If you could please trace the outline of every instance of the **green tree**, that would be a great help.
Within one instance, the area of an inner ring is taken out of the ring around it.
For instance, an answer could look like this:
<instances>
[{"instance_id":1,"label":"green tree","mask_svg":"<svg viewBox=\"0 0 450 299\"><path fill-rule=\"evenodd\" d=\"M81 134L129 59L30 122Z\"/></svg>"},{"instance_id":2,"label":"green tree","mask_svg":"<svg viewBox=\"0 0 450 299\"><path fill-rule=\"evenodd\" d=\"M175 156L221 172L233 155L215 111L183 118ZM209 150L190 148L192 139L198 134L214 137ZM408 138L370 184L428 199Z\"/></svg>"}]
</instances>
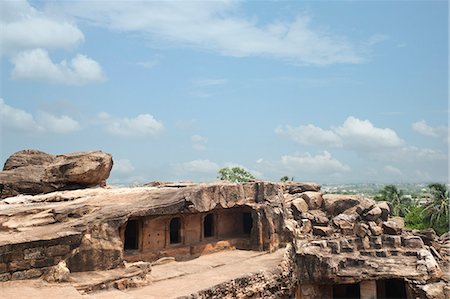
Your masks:
<instances>
[{"instance_id":1,"label":"green tree","mask_svg":"<svg viewBox=\"0 0 450 299\"><path fill-rule=\"evenodd\" d=\"M392 208L392 212L391 210L393 216L400 216L404 217L409 211L409 206L410 208L411 203L410 199L406 198L403 190L399 190L395 185L386 185L379 193L379 194L375 196L375 200L382 201L386 201L392 204Z\"/></svg>"},{"instance_id":2,"label":"green tree","mask_svg":"<svg viewBox=\"0 0 450 299\"><path fill-rule=\"evenodd\" d=\"M289 181L289 177L288 176L284 176L280 178L281 183L282 182L286 182Z\"/></svg>"},{"instance_id":3,"label":"green tree","mask_svg":"<svg viewBox=\"0 0 450 299\"><path fill-rule=\"evenodd\" d=\"M226 180L231 182L235 182L239 183L246 182L253 180L255 180L255 177L248 171L240 167L226 167L228 168L223 168L218 171L218 179L222 180Z\"/></svg>"},{"instance_id":4,"label":"green tree","mask_svg":"<svg viewBox=\"0 0 450 299\"><path fill-rule=\"evenodd\" d=\"M426 218L425 214L424 207L415 205L410 207L409 211L405 216L405 225L407 228L414 229L425 229L429 228L429 224Z\"/></svg>"},{"instance_id":5,"label":"green tree","mask_svg":"<svg viewBox=\"0 0 450 299\"><path fill-rule=\"evenodd\" d=\"M425 204L424 210L426 219L429 223L432 228L440 235L448 231L449 231L450 220L449 219L449 206L450 202L449 197L449 190L445 184L434 183L427 186L430 190L431 198L429 202Z\"/></svg>"}]
</instances>

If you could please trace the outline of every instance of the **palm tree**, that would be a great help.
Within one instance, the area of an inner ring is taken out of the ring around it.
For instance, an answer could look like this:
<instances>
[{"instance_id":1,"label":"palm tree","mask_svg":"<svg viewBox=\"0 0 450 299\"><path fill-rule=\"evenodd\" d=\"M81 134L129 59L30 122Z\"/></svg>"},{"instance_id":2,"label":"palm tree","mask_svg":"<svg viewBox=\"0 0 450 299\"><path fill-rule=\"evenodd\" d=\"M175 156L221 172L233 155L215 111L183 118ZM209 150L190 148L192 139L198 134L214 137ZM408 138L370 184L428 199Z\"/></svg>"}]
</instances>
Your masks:
<instances>
[{"instance_id":1,"label":"palm tree","mask_svg":"<svg viewBox=\"0 0 450 299\"><path fill-rule=\"evenodd\" d=\"M409 212L410 200L404 196L404 191L400 189L400 190L394 185L386 185L375 198L375 200L382 201L386 201L392 204L392 208L392 212L391 210L393 216L401 216L403 217Z\"/></svg>"},{"instance_id":2,"label":"palm tree","mask_svg":"<svg viewBox=\"0 0 450 299\"><path fill-rule=\"evenodd\" d=\"M449 229L449 206L450 202L449 195L449 190L445 184L434 183L427 186L430 190L431 197L431 201L426 204L424 210L426 214L426 218L429 222L430 226L434 228L438 234L446 233Z\"/></svg>"}]
</instances>

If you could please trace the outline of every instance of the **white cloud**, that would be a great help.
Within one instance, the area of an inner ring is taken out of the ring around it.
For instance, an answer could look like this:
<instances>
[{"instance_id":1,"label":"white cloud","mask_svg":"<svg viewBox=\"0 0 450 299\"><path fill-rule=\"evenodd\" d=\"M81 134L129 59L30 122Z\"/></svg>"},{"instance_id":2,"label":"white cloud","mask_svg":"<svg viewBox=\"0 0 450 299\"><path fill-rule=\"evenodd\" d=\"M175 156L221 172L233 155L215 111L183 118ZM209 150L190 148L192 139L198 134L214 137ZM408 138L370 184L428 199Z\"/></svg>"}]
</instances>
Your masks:
<instances>
[{"instance_id":1,"label":"white cloud","mask_svg":"<svg viewBox=\"0 0 450 299\"><path fill-rule=\"evenodd\" d=\"M218 172L219 168L220 168L218 164L207 159L199 159L197 160L193 160L191 161L178 164L175 168L177 173L181 174L188 173L192 173L213 174Z\"/></svg>"},{"instance_id":2,"label":"white cloud","mask_svg":"<svg viewBox=\"0 0 450 299\"><path fill-rule=\"evenodd\" d=\"M49 113L40 111L36 119L32 114L20 109L7 105L0 97L0 115L1 125L5 127L26 132L33 133L39 132L43 133L47 132L51 133L64 134L70 133L80 129L79 123L68 116L64 115L60 116L56 116Z\"/></svg>"},{"instance_id":3,"label":"white cloud","mask_svg":"<svg viewBox=\"0 0 450 299\"><path fill-rule=\"evenodd\" d=\"M80 124L68 116L64 115L58 117L46 112L41 112L38 116L38 122L46 131L55 133L64 134L69 133L80 130Z\"/></svg>"},{"instance_id":4,"label":"white cloud","mask_svg":"<svg viewBox=\"0 0 450 299\"><path fill-rule=\"evenodd\" d=\"M342 141L338 135L332 131L328 130L324 130L311 124L305 125L307 126L292 127L288 125L284 126L280 126L275 129L275 131L277 134L285 136L296 142L300 144L307 145L326 145L338 147L342 145Z\"/></svg>"},{"instance_id":5,"label":"white cloud","mask_svg":"<svg viewBox=\"0 0 450 299\"><path fill-rule=\"evenodd\" d=\"M19 130L32 132L37 131L41 131L44 129L38 125L33 116L33 115L23 110L15 108L6 104L2 98L0 98L0 118L2 126Z\"/></svg>"},{"instance_id":6,"label":"white cloud","mask_svg":"<svg viewBox=\"0 0 450 299\"><path fill-rule=\"evenodd\" d=\"M436 129L428 125L425 120L421 120L412 124L412 130L422 135L433 137L437 137L439 136L436 131Z\"/></svg>"},{"instance_id":7,"label":"white cloud","mask_svg":"<svg viewBox=\"0 0 450 299\"><path fill-rule=\"evenodd\" d=\"M191 137L192 145L193 149L200 151L202 151L206 150L206 145L208 141L209 140L205 137L198 135L192 135Z\"/></svg>"},{"instance_id":8,"label":"white cloud","mask_svg":"<svg viewBox=\"0 0 450 299\"><path fill-rule=\"evenodd\" d=\"M112 171L113 174L126 175L130 174L131 173L135 170L135 167L134 167L129 159L116 159L118 160L114 160L114 163Z\"/></svg>"},{"instance_id":9,"label":"white cloud","mask_svg":"<svg viewBox=\"0 0 450 299\"><path fill-rule=\"evenodd\" d=\"M27 1L0 1L0 28L1 54L12 54L18 51L40 48L51 49L69 49L74 47L84 41L84 35L75 25L65 20L59 19L36 9L30 5Z\"/></svg>"},{"instance_id":10,"label":"white cloud","mask_svg":"<svg viewBox=\"0 0 450 299\"><path fill-rule=\"evenodd\" d=\"M384 172L390 175L402 176L403 174L401 170L395 167L390 165L386 165L384 168Z\"/></svg>"},{"instance_id":11,"label":"white cloud","mask_svg":"<svg viewBox=\"0 0 450 299\"><path fill-rule=\"evenodd\" d=\"M344 145L349 147L375 150L379 150L381 148L398 147L404 144L403 140L399 138L395 131L389 128L377 128L368 120L361 120L350 115L345 121L343 125L335 129L335 131L344 141Z\"/></svg>"},{"instance_id":12,"label":"white cloud","mask_svg":"<svg viewBox=\"0 0 450 299\"><path fill-rule=\"evenodd\" d=\"M64 60L59 63L52 62L46 50L40 49L35 49L33 50L21 52L13 57L11 61L14 66L12 73L12 78L17 79L23 79L49 81L49 82L72 85L81 85L93 82L104 81L104 76L101 67L96 61L86 56L78 54L70 61L68 62Z\"/></svg>"},{"instance_id":13,"label":"white cloud","mask_svg":"<svg viewBox=\"0 0 450 299\"><path fill-rule=\"evenodd\" d=\"M107 131L114 135L126 137L136 137L155 136L159 134L163 131L164 127L162 123L149 114L141 114L133 118L115 118L104 112L101 112L98 116L99 120L105 127Z\"/></svg>"},{"instance_id":14,"label":"white cloud","mask_svg":"<svg viewBox=\"0 0 450 299\"><path fill-rule=\"evenodd\" d=\"M281 162L284 167L289 171L298 173L319 174L329 175L336 174L349 171L350 167L337 160L333 158L329 152L325 151L321 154L318 154L314 156L307 152L302 154L292 155L285 155L281 157Z\"/></svg>"},{"instance_id":15,"label":"white cloud","mask_svg":"<svg viewBox=\"0 0 450 299\"><path fill-rule=\"evenodd\" d=\"M412 127L413 131L425 136L437 138L442 138L443 142L447 142L450 140L449 131L448 127L442 126L433 127L427 124L426 120L422 120L412 124Z\"/></svg>"},{"instance_id":16,"label":"white cloud","mask_svg":"<svg viewBox=\"0 0 450 299\"><path fill-rule=\"evenodd\" d=\"M263 24L253 17L246 17L242 11L239 2L231 1L193 1L180 3L175 1L157 2L152 1L136 2L108 1L106 2L69 2L59 3L62 11L85 21L89 21L96 25L123 32L136 32L148 38L155 47L162 43L173 44L215 51L221 54L238 57L251 56L266 56L278 58L300 64L308 64L323 65L339 63L360 63L364 61L363 55L374 40L380 41L379 34L359 43L355 43L326 29L317 29L313 26L311 18L305 15L301 15L292 20L277 20Z\"/></svg>"},{"instance_id":17,"label":"white cloud","mask_svg":"<svg viewBox=\"0 0 450 299\"><path fill-rule=\"evenodd\" d=\"M400 147L405 142L399 138L395 131L389 128L380 128L376 127L368 120L361 120L350 115L340 127L334 128L330 130L326 130L311 124L294 127L288 125L280 126L275 129L275 133L285 136L298 143L303 145L326 146L339 147L343 146L348 148L368 150L374 149L378 150L382 148Z\"/></svg>"},{"instance_id":18,"label":"white cloud","mask_svg":"<svg viewBox=\"0 0 450 299\"><path fill-rule=\"evenodd\" d=\"M224 85L228 83L228 80L224 79L203 78L202 78L198 78L193 80L193 83L198 86L202 87L211 86Z\"/></svg>"}]
</instances>

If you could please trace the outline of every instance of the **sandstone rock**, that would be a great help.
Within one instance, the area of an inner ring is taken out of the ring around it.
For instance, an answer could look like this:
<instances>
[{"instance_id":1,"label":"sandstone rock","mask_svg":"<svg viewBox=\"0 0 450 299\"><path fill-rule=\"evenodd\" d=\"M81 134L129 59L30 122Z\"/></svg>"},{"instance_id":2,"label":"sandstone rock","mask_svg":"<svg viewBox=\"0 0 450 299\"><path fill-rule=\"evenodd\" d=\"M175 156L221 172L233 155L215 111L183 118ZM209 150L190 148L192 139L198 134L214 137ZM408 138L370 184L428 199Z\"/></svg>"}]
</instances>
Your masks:
<instances>
[{"instance_id":1,"label":"sandstone rock","mask_svg":"<svg viewBox=\"0 0 450 299\"><path fill-rule=\"evenodd\" d=\"M304 233L310 233L312 230L312 222L310 220L306 219L302 219L301 222L302 223L301 230Z\"/></svg>"},{"instance_id":2,"label":"sandstone rock","mask_svg":"<svg viewBox=\"0 0 450 299\"><path fill-rule=\"evenodd\" d=\"M364 198L362 198L357 206L356 211L358 214L362 216L374 207L375 203L375 201L370 199Z\"/></svg>"},{"instance_id":3,"label":"sandstone rock","mask_svg":"<svg viewBox=\"0 0 450 299\"><path fill-rule=\"evenodd\" d=\"M324 212L320 210L311 210L302 214L302 218L308 219L309 220L315 225L324 226L328 225L329 221L329 220Z\"/></svg>"},{"instance_id":4,"label":"sandstone rock","mask_svg":"<svg viewBox=\"0 0 450 299\"><path fill-rule=\"evenodd\" d=\"M397 223L398 227L401 227L399 228L403 229L405 225L404 220L402 217L396 216L391 218L390 217L390 221L392 221L396 223Z\"/></svg>"},{"instance_id":5,"label":"sandstone rock","mask_svg":"<svg viewBox=\"0 0 450 299\"><path fill-rule=\"evenodd\" d=\"M320 206L321 208L323 202L322 193L318 192L310 191L306 191L301 194L301 198L303 198L307 204L309 209L320 209Z\"/></svg>"},{"instance_id":6,"label":"sandstone rock","mask_svg":"<svg viewBox=\"0 0 450 299\"><path fill-rule=\"evenodd\" d=\"M390 216L390 207L388 203L384 201L383 202L379 202L375 205L380 208L382 212L381 214L381 218L383 221L387 221L389 216Z\"/></svg>"},{"instance_id":7,"label":"sandstone rock","mask_svg":"<svg viewBox=\"0 0 450 299\"><path fill-rule=\"evenodd\" d=\"M382 227L385 234L394 235L400 235L402 231L402 228L397 222L390 220L382 223Z\"/></svg>"},{"instance_id":8,"label":"sandstone rock","mask_svg":"<svg viewBox=\"0 0 450 299\"><path fill-rule=\"evenodd\" d=\"M375 222L371 221L368 222L368 223L370 230L372 234L372 235L377 236L381 235L383 232L383 231L382 227L378 226Z\"/></svg>"},{"instance_id":9,"label":"sandstone rock","mask_svg":"<svg viewBox=\"0 0 450 299\"><path fill-rule=\"evenodd\" d=\"M325 194L324 196L323 194L324 207L327 213L334 216L339 214L355 206L360 202L357 198L356 196L345 195L331 194Z\"/></svg>"},{"instance_id":10,"label":"sandstone rock","mask_svg":"<svg viewBox=\"0 0 450 299\"><path fill-rule=\"evenodd\" d=\"M291 204L291 208L296 210L300 214L308 211L308 206L304 199L302 198L297 198L293 200Z\"/></svg>"},{"instance_id":11,"label":"sandstone rock","mask_svg":"<svg viewBox=\"0 0 450 299\"><path fill-rule=\"evenodd\" d=\"M313 226L313 234L319 236L329 236L333 233L333 229L329 227L321 226Z\"/></svg>"},{"instance_id":12,"label":"sandstone rock","mask_svg":"<svg viewBox=\"0 0 450 299\"><path fill-rule=\"evenodd\" d=\"M353 229L356 218L356 215L340 214L338 215L332 219L333 224L341 230L341 231L344 235L348 235L353 233Z\"/></svg>"},{"instance_id":13,"label":"sandstone rock","mask_svg":"<svg viewBox=\"0 0 450 299\"><path fill-rule=\"evenodd\" d=\"M56 265L48 269L47 271L42 277L45 281L50 282L66 282L70 281L70 270L68 269L65 261L61 261Z\"/></svg>"},{"instance_id":14,"label":"sandstone rock","mask_svg":"<svg viewBox=\"0 0 450 299\"><path fill-rule=\"evenodd\" d=\"M0 174L0 189L1 193L0 197L4 198L21 194L33 194L46 193L58 190L66 190L105 185L113 164L111 155L99 151L91 152L81 152L55 156L34 150L25 150L16 153L9 157L5 164L4 169Z\"/></svg>"},{"instance_id":15,"label":"sandstone rock","mask_svg":"<svg viewBox=\"0 0 450 299\"><path fill-rule=\"evenodd\" d=\"M364 223L359 222L354 225L354 232L358 237L363 238L368 235L371 235L371 233L368 225Z\"/></svg>"},{"instance_id":16,"label":"sandstone rock","mask_svg":"<svg viewBox=\"0 0 450 299\"><path fill-rule=\"evenodd\" d=\"M381 208L380 208L377 206L374 207L366 213L364 214L364 218L369 221L374 221L378 219L381 216L382 212Z\"/></svg>"},{"instance_id":17,"label":"sandstone rock","mask_svg":"<svg viewBox=\"0 0 450 299\"><path fill-rule=\"evenodd\" d=\"M308 191L313 191L317 192L320 191L321 187L319 184L315 183L311 183L293 182L286 182L288 183L284 183L284 189L288 191L289 194L293 194L302 193Z\"/></svg>"}]
</instances>

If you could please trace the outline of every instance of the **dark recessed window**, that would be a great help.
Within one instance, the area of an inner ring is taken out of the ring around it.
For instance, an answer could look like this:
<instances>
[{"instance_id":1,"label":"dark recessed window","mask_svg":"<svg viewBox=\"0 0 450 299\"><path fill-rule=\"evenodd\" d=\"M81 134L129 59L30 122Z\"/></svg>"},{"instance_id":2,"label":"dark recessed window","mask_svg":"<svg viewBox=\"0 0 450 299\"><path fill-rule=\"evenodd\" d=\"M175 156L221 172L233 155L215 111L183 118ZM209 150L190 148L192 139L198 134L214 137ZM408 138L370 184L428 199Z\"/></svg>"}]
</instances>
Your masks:
<instances>
[{"instance_id":1,"label":"dark recessed window","mask_svg":"<svg viewBox=\"0 0 450 299\"><path fill-rule=\"evenodd\" d=\"M178 217L176 217L171 219L169 228L170 232L170 243L173 244L180 243L181 241L181 232L180 234L181 226L181 219Z\"/></svg>"},{"instance_id":2,"label":"dark recessed window","mask_svg":"<svg viewBox=\"0 0 450 299\"><path fill-rule=\"evenodd\" d=\"M126 225L125 232L125 236L124 249L127 250L134 250L138 249L139 245L139 224L138 220L129 220Z\"/></svg>"},{"instance_id":3,"label":"dark recessed window","mask_svg":"<svg viewBox=\"0 0 450 299\"><path fill-rule=\"evenodd\" d=\"M204 219L203 226L204 232L204 236L205 238L214 236L214 218L213 214L207 214Z\"/></svg>"},{"instance_id":4,"label":"dark recessed window","mask_svg":"<svg viewBox=\"0 0 450 299\"><path fill-rule=\"evenodd\" d=\"M243 233L246 234L250 234L253 226L253 221L252 216L250 212L244 212L243 215Z\"/></svg>"}]
</instances>

